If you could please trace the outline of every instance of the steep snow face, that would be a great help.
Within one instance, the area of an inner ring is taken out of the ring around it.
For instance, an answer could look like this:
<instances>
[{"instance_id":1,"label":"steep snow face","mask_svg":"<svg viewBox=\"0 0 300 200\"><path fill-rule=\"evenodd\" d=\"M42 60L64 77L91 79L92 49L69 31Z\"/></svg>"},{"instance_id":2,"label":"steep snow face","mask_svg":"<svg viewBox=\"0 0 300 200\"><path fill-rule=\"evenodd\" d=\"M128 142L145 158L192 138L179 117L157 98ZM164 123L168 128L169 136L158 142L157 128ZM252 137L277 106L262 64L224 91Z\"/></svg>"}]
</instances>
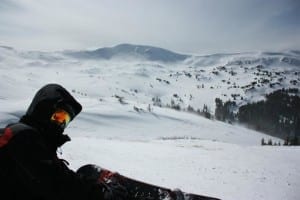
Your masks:
<instances>
[{"instance_id":1,"label":"steep snow face","mask_svg":"<svg viewBox=\"0 0 300 200\"><path fill-rule=\"evenodd\" d=\"M70 161L72 170L86 163L94 163L144 181L172 188L180 188L186 191L218 197L225 200L236 199L279 200L283 199L292 200L297 199L300 185L300 158L294 155L300 154L300 147L260 146L260 142L263 137L282 144L282 140L239 126L206 119L197 115L182 111L177 111L164 107L172 101L184 108L190 105L195 109L201 109L205 103L213 114L214 108L214 99L218 97L224 100L235 100L239 105L261 99L264 94L280 88L292 87L299 88L299 77L300 71L296 60L299 60L300 54L296 51L277 53L261 53L219 54L204 56L192 56L179 62L167 63L144 59L128 59L122 60L113 58L109 60L89 59L68 56L61 52L23 52L5 47L0 47L0 125L4 126L9 123L17 121L20 116L24 114L36 91L46 83L55 82L63 85L83 104L83 111L70 125L66 131L73 139L63 147L62 157ZM152 105L160 103L156 99L160 99L161 107Z\"/></svg>"}]
</instances>

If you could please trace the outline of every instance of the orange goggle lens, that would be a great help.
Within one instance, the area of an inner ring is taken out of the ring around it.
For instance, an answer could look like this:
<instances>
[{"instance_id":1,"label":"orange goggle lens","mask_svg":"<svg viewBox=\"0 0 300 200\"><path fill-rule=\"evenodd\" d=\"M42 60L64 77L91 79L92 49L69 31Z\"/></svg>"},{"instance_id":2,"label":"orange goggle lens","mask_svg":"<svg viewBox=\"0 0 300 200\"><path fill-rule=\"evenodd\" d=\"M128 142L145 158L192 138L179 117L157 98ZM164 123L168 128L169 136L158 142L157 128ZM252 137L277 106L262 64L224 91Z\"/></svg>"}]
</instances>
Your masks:
<instances>
[{"instance_id":1,"label":"orange goggle lens","mask_svg":"<svg viewBox=\"0 0 300 200\"><path fill-rule=\"evenodd\" d=\"M70 115L65 111L60 109L61 110L58 110L54 113L53 114L51 117L51 121L52 121L64 127L66 127L69 123L71 119Z\"/></svg>"}]
</instances>

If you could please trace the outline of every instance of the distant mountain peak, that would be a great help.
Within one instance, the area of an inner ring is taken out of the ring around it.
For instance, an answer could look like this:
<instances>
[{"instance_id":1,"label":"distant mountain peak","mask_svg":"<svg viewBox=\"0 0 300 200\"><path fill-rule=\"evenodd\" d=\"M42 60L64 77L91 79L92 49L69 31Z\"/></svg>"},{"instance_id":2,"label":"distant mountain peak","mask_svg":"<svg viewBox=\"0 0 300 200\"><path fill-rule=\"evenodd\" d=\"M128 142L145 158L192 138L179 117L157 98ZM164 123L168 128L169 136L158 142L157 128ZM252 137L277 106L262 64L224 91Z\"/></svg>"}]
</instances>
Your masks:
<instances>
[{"instance_id":1,"label":"distant mountain peak","mask_svg":"<svg viewBox=\"0 0 300 200\"><path fill-rule=\"evenodd\" d=\"M188 55L181 54L173 52L169 50L157 47L142 45L136 45L124 43L125 44L120 44L113 47L107 47L96 49L97 50L85 51L66 52L64 53L70 56L86 59L104 59L125 58L131 58L129 57L152 61L169 62L175 62L182 61L189 57Z\"/></svg>"}]
</instances>

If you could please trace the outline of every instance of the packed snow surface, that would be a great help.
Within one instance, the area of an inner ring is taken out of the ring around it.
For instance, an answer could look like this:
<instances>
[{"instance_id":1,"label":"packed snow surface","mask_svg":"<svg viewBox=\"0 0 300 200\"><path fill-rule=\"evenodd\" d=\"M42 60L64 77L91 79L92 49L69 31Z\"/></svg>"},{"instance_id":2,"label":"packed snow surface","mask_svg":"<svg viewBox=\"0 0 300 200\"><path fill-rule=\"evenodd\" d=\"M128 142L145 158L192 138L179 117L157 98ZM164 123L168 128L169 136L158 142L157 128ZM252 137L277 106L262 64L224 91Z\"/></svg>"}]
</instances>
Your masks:
<instances>
[{"instance_id":1,"label":"packed snow surface","mask_svg":"<svg viewBox=\"0 0 300 200\"><path fill-rule=\"evenodd\" d=\"M228 88L229 80L241 86L249 84L254 78L253 72L258 63L270 71L275 72L279 71L286 76L280 87L288 85L290 80L297 80L295 72L299 71L299 52L291 52L287 55L271 53L216 55L190 57L179 63L160 63L152 61L132 60L124 62L117 60L93 60L66 56L60 52L21 52L5 47L0 47L0 123L2 127L9 123L17 121L26 111L36 91L47 83L60 83L73 94L83 106L83 111L69 126L65 131L73 140L62 147L60 156L70 162L70 168L75 170L84 164L93 163L131 177L147 182L171 188L179 188L184 191L217 197L226 200L283 200L296 200L299 195L300 179L300 147L260 146L261 138L269 139L282 144L282 140L242 127L204 118L195 114L152 105L152 98L159 96L164 103L169 101L176 92L181 99L180 106L192 105L201 109L204 102L213 110L214 98L228 96L234 91L250 101L260 99L263 93L272 89L268 88L246 91L239 88ZM237 76L229 76L222 69L218 74L212 73L219 65L228 66L226 70L235 72ZM193 76L199 72L198 79L190 79L188 72Z\"/></svg>"}]
</instances>

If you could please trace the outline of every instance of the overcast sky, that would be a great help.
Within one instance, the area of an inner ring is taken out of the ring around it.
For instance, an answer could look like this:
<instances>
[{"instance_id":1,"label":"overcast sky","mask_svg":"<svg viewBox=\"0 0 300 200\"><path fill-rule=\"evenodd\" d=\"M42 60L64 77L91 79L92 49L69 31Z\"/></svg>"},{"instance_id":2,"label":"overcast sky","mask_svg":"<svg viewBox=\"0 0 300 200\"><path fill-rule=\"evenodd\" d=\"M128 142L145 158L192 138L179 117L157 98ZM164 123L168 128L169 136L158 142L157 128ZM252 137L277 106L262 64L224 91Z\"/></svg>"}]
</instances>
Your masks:
<instances>
[{"instance_id":1,"label":"overcast sky","mask_svg":"<svg viewBox=\"0 0 300 200\"><path fill-rule=\"evenodd\" d=\"M0 45L12 46L18 49L41 50L84 49L90 49L126 43L150 45L166 48L177 52L201 54L229 52L239 52L263 50L269 50L273 51L289 49L300 49L300 0L0 0Z\"/></svg>"}]
</instances>

